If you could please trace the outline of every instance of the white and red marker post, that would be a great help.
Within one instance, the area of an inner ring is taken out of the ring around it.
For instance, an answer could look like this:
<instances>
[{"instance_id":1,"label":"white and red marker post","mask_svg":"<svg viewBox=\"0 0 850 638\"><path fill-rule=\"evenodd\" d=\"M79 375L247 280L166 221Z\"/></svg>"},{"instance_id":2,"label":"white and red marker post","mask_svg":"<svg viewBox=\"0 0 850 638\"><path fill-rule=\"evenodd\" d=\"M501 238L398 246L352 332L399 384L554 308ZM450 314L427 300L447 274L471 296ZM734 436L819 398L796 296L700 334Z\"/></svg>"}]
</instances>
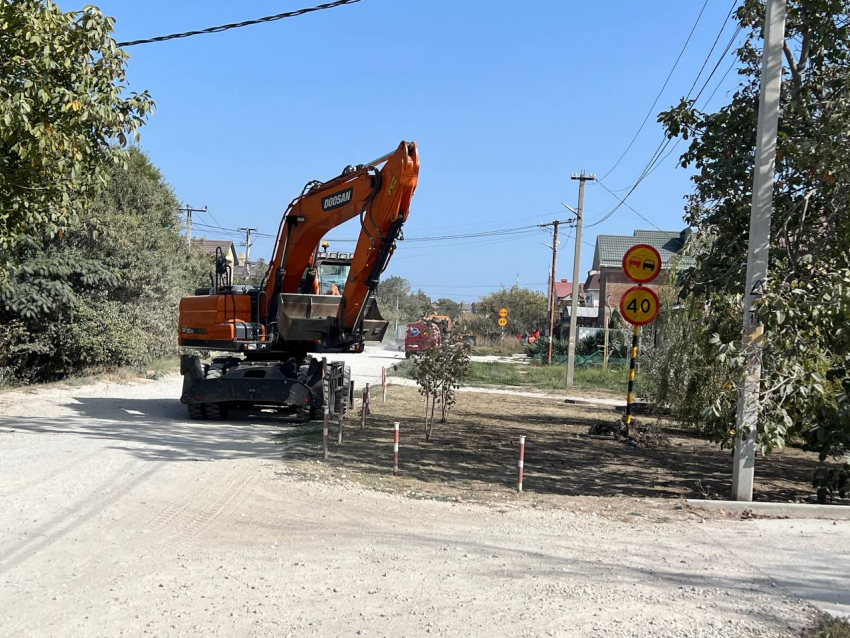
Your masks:
<instances>
[{"instance_id":1,"label":"white and red marker post","mask_svg":"<svg viewBox=\"0 0 850 638\"><path fill-rule=\"evenodd\" d=\"M393 473L394 477L398 475L399 456L400 426L400 422L394 422L394 454Z\"/></svg>"},{"instance_id":2,"label":"white and red marker post","mask_svg":"<svg viewBox=\"0 0 850 638\"><path fill-rule=\"evenodd\" d=\"M366 418L370 411L369 409L370 399L370 385L367 383L364 388L362 396L361 415L361 430L365 427Z\"/></svg>"},{"instance_id":3,"label":"white and red marker post","mask_svg":"<svg viewBox=\"0 0 850 638\"><path fill-rule=\"evenodd\" d=\"M324 406L323 431L323 459L326 460L328 459L328 450L329 428L329 413L328 406Z\"/></svg>"},{"instance_id":4,"label":"white and red marker post","mask_svg":"<svg viewBox=\"0 0 850 638\"><path fill-rule=\"evenodd\" d=\"M382 402L384 403L386 402L387 386L387 378L386 367L382 367Z\"/></svg>"},{"instance_id":5,"label":"white and red marker post","mask_svg":"<svg viewBox=\"0 0 850 638\"><path fill-rule=\"evenodd\" d=\"M517 467L518 474L517 483L517 492L520 493L523 491L524 458L524 456L526 435L521 435L519 441L519 457Z\"/></svg>"},{"instance_id":6,"label":"white and red marker post","mask_svg":"<svg viewBox=\"0 0 850 638\"><path fill-rule=\"evenodd\" d=\"M327 371L327 361L323 357L322 366L322 378L324 402L323 409L323 460L328 460L329 420L329 407L328 398L330 390L329 378Z\"/></svg>"},{"instance_id":7,"label":"white and red marker post","mask_svg":"<svg viewBox=\"0 0 850 638\"><path fill-rule=\"evenodd\" d=\"M343 441L343 428L344 414L344 410L342 406L340 406L338 417L338 445L341 445Z\"/></svg>"}]
</instances>

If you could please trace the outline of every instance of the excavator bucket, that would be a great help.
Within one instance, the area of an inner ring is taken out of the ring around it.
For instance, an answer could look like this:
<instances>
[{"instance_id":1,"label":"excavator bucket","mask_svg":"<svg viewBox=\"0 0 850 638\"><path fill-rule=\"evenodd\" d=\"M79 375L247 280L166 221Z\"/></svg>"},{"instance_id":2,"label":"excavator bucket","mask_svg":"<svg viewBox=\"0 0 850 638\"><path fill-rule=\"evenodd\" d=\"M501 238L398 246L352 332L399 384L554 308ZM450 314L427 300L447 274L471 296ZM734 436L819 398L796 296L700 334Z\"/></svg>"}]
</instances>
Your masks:
<instances>
[{"instance_id":1,"label":"excavator bucket","mask_svg":"<svg viewBox=\"0 0 850 638\"><path fill-rule=\"evenodd\" d=\"M336 334L340 305L343 298L339 296L292 293L282 293L279 298L278 315L278 331L281 337L287 341L318 341L326 343L329 335ZM388 327L388 321L381 315L374 298L368 297L360 330L364 341L381 341Z\"/></svg>"}]
</instances>

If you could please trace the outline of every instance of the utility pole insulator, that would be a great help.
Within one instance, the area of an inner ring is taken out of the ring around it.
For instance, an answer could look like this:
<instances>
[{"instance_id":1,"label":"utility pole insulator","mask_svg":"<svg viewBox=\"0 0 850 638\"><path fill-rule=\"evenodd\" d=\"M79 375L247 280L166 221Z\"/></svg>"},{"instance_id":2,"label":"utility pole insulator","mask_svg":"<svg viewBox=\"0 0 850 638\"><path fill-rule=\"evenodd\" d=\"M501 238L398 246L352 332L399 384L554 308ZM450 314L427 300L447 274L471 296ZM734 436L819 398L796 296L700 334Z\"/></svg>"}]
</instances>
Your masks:
<instances>
[{"instance_id":1,"label":"utility pole insulator","mask_svg":"<svg viewBox=\"0 0 850 638\"><path fill-rule=\"evenodd\" d=\"M191 246L192 236L192 213L204 213L208 212L206 205L202 208L194 208L188 205L183 208L179 210L187 215L186 223L187 233L187 243Z\"/></svg>"},{"instance_id":2,"label":"utility pole insulator","mask_svg":"<svg viewBox=\"0 0 850 638\"><path fill-rule=\"evenodd\" d=\"M237 230L240 231L244 231L246 234L245 244L246 248L245 259L245 271L246 275L250 276L250 250L252 245L251 236L252 232L257 232L256 228L239 227Z\"/></svg>"}]
</instances>

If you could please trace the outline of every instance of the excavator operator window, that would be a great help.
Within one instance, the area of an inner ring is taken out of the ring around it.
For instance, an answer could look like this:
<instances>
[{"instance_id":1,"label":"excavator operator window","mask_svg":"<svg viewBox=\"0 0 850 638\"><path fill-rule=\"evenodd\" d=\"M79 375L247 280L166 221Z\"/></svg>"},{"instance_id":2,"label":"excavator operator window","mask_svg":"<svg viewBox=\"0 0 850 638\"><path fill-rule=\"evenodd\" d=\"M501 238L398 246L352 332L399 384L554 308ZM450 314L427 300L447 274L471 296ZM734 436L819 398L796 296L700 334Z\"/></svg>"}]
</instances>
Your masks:
<instances>
[{"instance_id":1,"label":"excavator operator window","mask_svg":"<svg viewBox=\"0 0 850 638\"><path fill-rule=\"evenodd\" d=\"M350 265L346 264L339 264L321 263L318 268L319 290L319 294L326 295L341 295L344 291L344 287L348 277Z\"/></svg>"}]
</instances>

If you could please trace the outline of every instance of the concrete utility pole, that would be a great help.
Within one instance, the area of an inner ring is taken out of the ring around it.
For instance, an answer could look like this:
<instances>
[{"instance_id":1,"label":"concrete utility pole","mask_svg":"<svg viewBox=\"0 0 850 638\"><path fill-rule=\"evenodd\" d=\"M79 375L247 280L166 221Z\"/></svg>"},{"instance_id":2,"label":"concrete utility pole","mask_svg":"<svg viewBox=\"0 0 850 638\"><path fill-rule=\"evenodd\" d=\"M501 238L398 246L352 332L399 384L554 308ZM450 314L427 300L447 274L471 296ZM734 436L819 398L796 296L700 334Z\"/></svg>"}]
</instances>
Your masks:
<instances>
[{"instance_id":1,"label":"concrete utility pole","mask_svg":"<svg viewBox=\"0 0 850 638\"><path fill-rule=\"evenodd\" d=\"M246 232L246 238L245 242L246 248L246 254L245 261L246 275L250 276L250 250L252 245L251 238L251 233L258 230L254 228L239 227L237 230Z\"/></svg>"},{"instance_id":2,"label":"concrete utility pole","mask_svg":"<svg viewBox=\"0 0 850 638\"><path fill-rule=\"evenodd\" d=\"M193 208L187 205L180 211L186 213L187 217L186 223L187 225L187 243L191 245L192 221L192 213L207 213L207 205L203 209Z\"/></svg>"},{"instance_id":3,"label":"concrete utility pole","mask_svg":"<svg viewBox=\"0 0 850 638\"><path fill-rule=\"evenodd\" d=\"M739 501L751 501L753 493L755 450L756 445L761 377L761 350L763 327L755 314L755 304L762 297L764 284L767 274L773 194L781 83L783 49L785 38L786 0L767 0L759 103L754 178L751 212L743 323L742 350L746 359L746 373L739 386L733 466L732 497Z\"/></svg>"},{"instance_id":4,"label":"concrete utility pole","mask_svg":"<svg viewBox=\"0 0 850 638\"><path fill-rule=\"evenodd\" d=\"M569 389L573 388L574 382L575 352L577 337L577 316L579 287L578 282L580 274L580 254L585 181L595 181L595 174L586 175L583 170L580 174L571 174L571 180L579 180L579 191L578 208L576 212L576 223L575 246L571 306L570 329L568 347L568 357L566 377L566 387Z\"/></svg>"},{"instance_id":5,"label":"concrete utility pole","mask_svg":"<svg viewBox=\"0 0 850 638\"><path fill-rule=\"evenodd\" d=\"M567 223L567 221L562 221L556 220L550 223L540 225L541 228L552 226L554 230L552 249L552 264L550 273L549 290L549 302L548 315L549 337L547 359L547 364L551 365L552 361L553 347L554 314L556 302L555 290L556 274L556 267L558 240L558 228L561 223Z\"/></svg>"}]
</instances>

